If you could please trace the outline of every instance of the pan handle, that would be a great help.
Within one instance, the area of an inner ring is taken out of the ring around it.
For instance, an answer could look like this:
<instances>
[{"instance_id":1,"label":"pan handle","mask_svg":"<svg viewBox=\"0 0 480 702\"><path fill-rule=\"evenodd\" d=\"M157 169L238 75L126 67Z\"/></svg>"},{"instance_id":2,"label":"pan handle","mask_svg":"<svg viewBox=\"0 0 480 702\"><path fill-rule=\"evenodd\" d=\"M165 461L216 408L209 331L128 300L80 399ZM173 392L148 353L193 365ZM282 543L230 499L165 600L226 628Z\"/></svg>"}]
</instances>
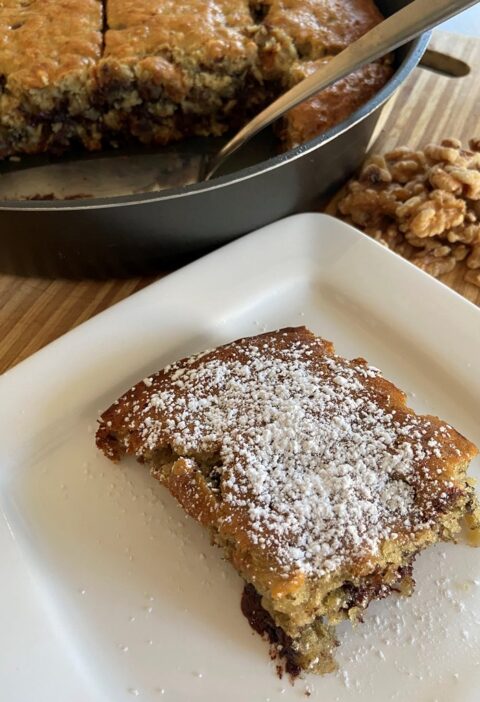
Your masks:
<instances>
[{"instance_id":1,"label":"pan handle","mask_svg":"<svg viewBox=\"0 0 480 702\"><path fill-rule=\"evenodd\" d=\"M420 67L424 68L447 77L458 78L468 75L471 71L470 66L464 61L444 53L431 49L427 49L424 54L419 64Z\"/></svg>"}]
</instances>

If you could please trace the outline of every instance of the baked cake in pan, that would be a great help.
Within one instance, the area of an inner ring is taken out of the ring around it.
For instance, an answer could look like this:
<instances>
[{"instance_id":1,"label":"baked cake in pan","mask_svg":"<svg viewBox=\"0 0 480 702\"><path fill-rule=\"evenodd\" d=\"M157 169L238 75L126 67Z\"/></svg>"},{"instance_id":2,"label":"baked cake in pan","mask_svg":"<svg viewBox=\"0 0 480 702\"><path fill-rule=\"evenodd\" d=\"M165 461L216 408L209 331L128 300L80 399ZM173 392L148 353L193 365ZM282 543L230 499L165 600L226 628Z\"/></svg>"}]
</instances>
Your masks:
<instances>
[{"instance_id":1,"label":"baked cake in pan","mask_svg":"<svg viewBox=\"0 0 480 702\"><path fill-rule=\"evenodd\" d=\"M18 153L61 151L77 143L91 150L135 139L147 144L165 144L193 135L216 136L237 128L310 71L316 62L333 56L383 19L372 0L176 0L36 0L6 0L0 3L0 157ZM375 81L363 71L352 82L343 82L310 104L304 138L319 134L368 99L392 75L388 63L380 62L384 69L375 72ZM290 120L286 120L279 132L285 147L303 138L297 113L294 136L289 136ZM342 111L338 109L338 94L346 95ZM322 117L314 118L318 105Z\"/></svg>"},{"instance_id":2,"label":"baked cake in pan","mask_svg":"<svg viewBox=\"0 0 480 702\"><path fill-rule=\"evenodd\" d=\"M128 454L149 465L152 475L168 488L188 514L210 529L213 542L219 545L246 582L241 608L255 629L269 636L286 659L287 670L294 675L302 669L324 674L336 668L332 652L336 646L335 627L343 619L359 620L368 603L395 590L408 595L413 588L412 565L417 552L436 542L454 539L467 515L471 526L479 526L479 512L472 479L467 476L468 464L478 451L470 442L438 417L418 415L406 405L405 394L362 359L347 360L335 354L333 345L303 327L282 330L240 340L175 363L134 386L102 415L97 434L97 446L114 462Z\"/></svg>"}]
</instances>

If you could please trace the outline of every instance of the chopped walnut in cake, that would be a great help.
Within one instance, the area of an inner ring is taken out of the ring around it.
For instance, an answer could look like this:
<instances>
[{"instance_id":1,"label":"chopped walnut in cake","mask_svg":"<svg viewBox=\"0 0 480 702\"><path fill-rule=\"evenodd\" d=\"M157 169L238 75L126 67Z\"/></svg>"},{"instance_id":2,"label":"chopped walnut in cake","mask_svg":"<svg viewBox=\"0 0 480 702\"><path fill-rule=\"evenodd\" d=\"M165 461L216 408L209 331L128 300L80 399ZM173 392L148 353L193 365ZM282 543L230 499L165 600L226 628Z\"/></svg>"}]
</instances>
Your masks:
<instances>
[{"instance_id":1,"label":"chopped walnut in cake","mask_svg":"<svg viewBox=\"0 0 480 702\"><path fill-rule=\"evenodd\" d=\"M434 276L439 276L453 271L458 264L465 262L465 280L480 287L480 139L471 139L467 150L458 139L444 139L441 143L428 145L422 150L400 147L383 155L373 155L365 163L358 177L348 184L346 193L338 203L338 216L360 228L365 232Z\"/></svg>"}]
</instances>

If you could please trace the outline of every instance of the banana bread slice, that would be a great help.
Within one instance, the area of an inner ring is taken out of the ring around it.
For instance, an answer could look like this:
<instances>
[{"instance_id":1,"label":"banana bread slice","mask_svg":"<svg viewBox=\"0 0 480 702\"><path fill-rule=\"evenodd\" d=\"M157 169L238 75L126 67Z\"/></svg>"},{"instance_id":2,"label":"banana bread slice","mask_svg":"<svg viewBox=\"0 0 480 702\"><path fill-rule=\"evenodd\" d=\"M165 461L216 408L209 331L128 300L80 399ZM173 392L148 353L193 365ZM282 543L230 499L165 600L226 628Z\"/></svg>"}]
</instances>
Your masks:
<instances>
[{"instance_id":1,"label":"banana bread slice","mask_svg":"<svg viewBox=\"0 0 480 702\"><path fill-rule=\"evenodd\" d=\"M212 537L248 584L241 607L254 628L269 636L287 659L287 668L293 675L304 669L323 674L334 669L335 625L344 619L358 620L370 601L396 590L408 594L413 587L412 564L416 554L434 542L454 539L467 515L478 528L478 506L467 468L477 448L438 417L418 415L406 405L405 394L362 359L347 360L335 354L333 345L303 327L285 329L237 341L178 362L137 384L102 414L96 444L114 462L128 454L149 465L152 475L168 488L188 514L210 529Z\"/></svg>"}]
</instances>

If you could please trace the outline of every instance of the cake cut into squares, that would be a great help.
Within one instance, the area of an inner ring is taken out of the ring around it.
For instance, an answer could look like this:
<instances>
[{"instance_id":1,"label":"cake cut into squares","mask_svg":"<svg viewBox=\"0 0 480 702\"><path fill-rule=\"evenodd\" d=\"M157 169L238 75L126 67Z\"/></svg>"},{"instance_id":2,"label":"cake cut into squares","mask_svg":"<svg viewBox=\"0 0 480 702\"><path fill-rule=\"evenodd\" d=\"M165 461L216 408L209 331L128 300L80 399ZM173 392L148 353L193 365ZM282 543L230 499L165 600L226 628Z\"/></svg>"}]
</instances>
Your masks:
<instances>
[{"instance_id":1,"label":"cake cut into squares","mask_svg":"<svg viewBox=\"0 0 480 702\"><path fill-rule=\"evenodd\" d=\"M101 56L102 46L103 5L101 0L5 0L0 3L0 157L16 153L40 153L46 151L60 151L76 142L90 149L99 148L101 142L99 116L92 103L91 70Z\"/></svg>"},{"instance_id":2,"label":"cake cut into squares","mask_svg":"<svg viewBox=\"0 0 480 702\"><path fill-rule=\"evenodd\" d=\"M362 359L348 360L336 355L332 344L303 327L288 328L239 341L181 360L138 383L103 413L97 433L97 446L114 462L128 454L149 465L153 476L167 487L187 513L204 525L246 582L241 608L255 629L269 637L286 660L286 668L293 676L303 670L324 673L334 670L335 625L344 619L359 620L369 602L395 591L409 594L413 588L412 563L419 551L436 542L454 539L467 516L473 529L479 526L479 510L472 479L467 476L468 463L478 453L474 445L438 417L418 415L406 405L405 394Z\"/></svg>"},{"instance_id":3,"label":"cake cut into squares","mask_svg":"<svg viewBox=\"0 0 480 702\"><path fill-rule=\"evenodd\" d=\"M328 60L383 19L373 0L157 0L14 0L0 2L0 159L15 154L60 153L79 145L91 150L139 141L145 144L163 145L193 136L217 136L237 129L324 60ZM324 92L281 123L278 132L283 150L325 131L365 101L390 78L392 69L363 71Z\"/></svg>"}]
</instances>

